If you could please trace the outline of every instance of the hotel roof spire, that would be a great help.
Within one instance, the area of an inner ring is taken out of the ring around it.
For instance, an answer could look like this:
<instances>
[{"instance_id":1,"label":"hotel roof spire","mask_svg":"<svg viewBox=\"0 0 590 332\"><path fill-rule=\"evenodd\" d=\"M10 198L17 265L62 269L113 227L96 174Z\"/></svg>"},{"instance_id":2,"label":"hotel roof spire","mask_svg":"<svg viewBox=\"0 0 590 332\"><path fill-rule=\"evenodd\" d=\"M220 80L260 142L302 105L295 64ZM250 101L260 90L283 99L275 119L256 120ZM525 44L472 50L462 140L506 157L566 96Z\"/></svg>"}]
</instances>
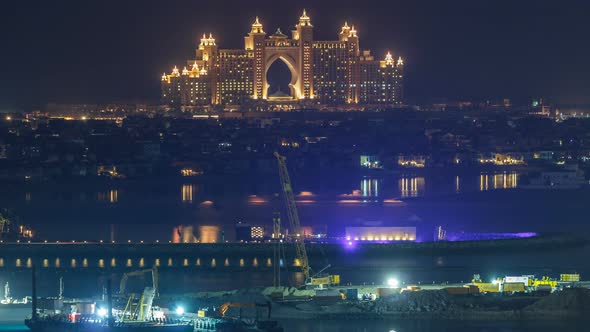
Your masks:
<instances>
[{"instance_id":1,"label":"hotel roof spire","mask_svg":"<svg viewBox=\"0 0 590 332\"><path fill-rule=\"evenodd\" d=\"M259 18L260 17L256 16L255 21L252 25L251 33L253 33L264 34L263 25L260 23Z\"/></svg>"},{"instance_id":2,"label":"hotel roof spire","mask_svg":"<svg viewBox=\"0 0 590 332\"><path fill-rule=\"evenodd\" d=\"M349 37L357 37L357 30L356 30L354 25L352 25L352 26L349 33Z\"/></svg>"},{"instance_id":3,"label":"hotel roof spire","mask_svg":"<svg viewBox=\"0 0 590 332\"><path fill-rule=\"evenodd\" d=\"M404 65L404 63L402 57L400 56L397 61L397 65Z\"/></svg>"},{"instance_id":4,"label":"hotel roof spire","mask_svg":"<svg viewBox=\"0 0 590 332\"><path fill-rule=\"evenodd\" d=\"M306 9L303 9L303 11L302 15L299 20L299 25L302 26L312 26L310 20L310 19L306 12Z\"/></svg>"}]
</instances>

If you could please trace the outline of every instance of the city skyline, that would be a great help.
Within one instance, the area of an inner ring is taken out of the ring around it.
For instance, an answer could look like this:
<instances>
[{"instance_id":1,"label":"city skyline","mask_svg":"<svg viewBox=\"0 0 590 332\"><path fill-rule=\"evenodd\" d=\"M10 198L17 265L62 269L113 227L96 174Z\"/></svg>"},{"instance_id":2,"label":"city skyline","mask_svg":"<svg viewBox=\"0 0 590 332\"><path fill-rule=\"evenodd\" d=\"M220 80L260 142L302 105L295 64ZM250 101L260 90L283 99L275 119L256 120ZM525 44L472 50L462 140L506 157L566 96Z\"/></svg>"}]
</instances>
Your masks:
<instances>
[{"instance_id":1,"label":"city skyline","mask_svg":"<svg viewBox=\"0 0 590 332\"><path fill-rule=\"evenodd\" d=\"M583 18L587 4L582 4L565 7L550 1L475 3L465 1L409 3L393 2L385 4L373 1L367 1L361 11L349 2L315 4L304 1L284 5L281 11L274 2L262 1L254 5L231 1L204 4L182 1L162 3L156 2L94 3L80 4L66 1L55 4L38 3L32 8L20 3L9 3L7 11L15 14L3 22L4 43L12 51L2 54L2 63L8 63L0 88L0 106L23 108L38 107L50 102L95 102L138 101L157 102L159 98L159 84L156 68L169 68L183 60L202 31L211 31L222 39L225 47L233 48L243 42L243 34L236 34L256 16L264 17L266 26L280 27L286 32L294 13L304 8L322 25L318 39L330 38L332 32L330 27L340 27L344 18L355 22L362 33L363 45L380 57L387 49L400 51L408 66L406 74L406 97L410 103L447 99L451 100L501 98L525 101L534 97L544 97L555 103L589 103L586 80L590 69L586 59L590 50L582 41L588 24Z\"/></svg>"}]
</instances>

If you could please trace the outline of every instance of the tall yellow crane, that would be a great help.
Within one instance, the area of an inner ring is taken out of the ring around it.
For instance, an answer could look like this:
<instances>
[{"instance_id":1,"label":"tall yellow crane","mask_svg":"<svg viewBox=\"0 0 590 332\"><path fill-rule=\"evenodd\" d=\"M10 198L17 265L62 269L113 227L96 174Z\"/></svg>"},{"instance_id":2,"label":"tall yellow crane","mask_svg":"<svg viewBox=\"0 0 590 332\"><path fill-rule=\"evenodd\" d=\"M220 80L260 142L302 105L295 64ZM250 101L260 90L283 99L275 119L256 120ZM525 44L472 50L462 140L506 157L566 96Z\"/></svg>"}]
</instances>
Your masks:
<instances>
[{"instance_id":1,"label":"tall yellow crane","mask_svg":"<svg viewBox=\"0 0 590 332\"><path fill-rule=\"evenodd\" d=\"M299 259L306 284L310 279L310 268L307 254L305 246L299 218L291 183L286 164L286 158L275 151L274 156L277 158L280 178L284 201L291 230L294 236L293 240L295 244L297 257Z\"/></svg>"}]
</instances>

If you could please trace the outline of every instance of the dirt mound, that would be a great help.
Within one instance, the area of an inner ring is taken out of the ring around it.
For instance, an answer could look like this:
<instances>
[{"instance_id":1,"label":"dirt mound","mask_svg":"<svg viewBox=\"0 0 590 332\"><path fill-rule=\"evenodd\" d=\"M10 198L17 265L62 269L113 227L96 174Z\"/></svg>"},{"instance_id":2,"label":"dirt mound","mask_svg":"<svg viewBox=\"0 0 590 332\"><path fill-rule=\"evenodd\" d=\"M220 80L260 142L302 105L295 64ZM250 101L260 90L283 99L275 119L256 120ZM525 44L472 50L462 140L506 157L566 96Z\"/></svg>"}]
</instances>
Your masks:
<instances>
[{"instance_id":1,"label":"dirt mound","mask_svg":"<svg viewBox=\"0 0 590 332\"><path fill-rule=\"evenodd\" d=\"M573 289L566 289L560 292L556 292L526 307L525 310L530 311L540 311L559 310L582 311L590 312L590 289L582 288L575 288Z\"/></svg>"},{"instance_id":2,"label":"dirt mound","mask_svg":"<svg viewBox=\"0 0 590 332\"><path fill-rule=\"evenodd\" d=\"M446 291L434 290L433 291L427 290L416 292L405 292L399 295L388 297L378 301L380 306L385 306L387 311L412 312L424 312L443 311L448 309L451 304L451 299L449 295Z\"/></svg>"},{"instance_id":3,"label":"dirt mound","mask_svg":"<svg viewBox=\"0 0 590 332\"><path fill-rule=\"evenodd\" d=\"M281 294L284 296L294 296L298 297L309 296L315 296L316 293L315 290L301 290L294 287L268 287L263 289L261 293L265 296L269 296L277 294Z\"/></svg>"}]
</instances>

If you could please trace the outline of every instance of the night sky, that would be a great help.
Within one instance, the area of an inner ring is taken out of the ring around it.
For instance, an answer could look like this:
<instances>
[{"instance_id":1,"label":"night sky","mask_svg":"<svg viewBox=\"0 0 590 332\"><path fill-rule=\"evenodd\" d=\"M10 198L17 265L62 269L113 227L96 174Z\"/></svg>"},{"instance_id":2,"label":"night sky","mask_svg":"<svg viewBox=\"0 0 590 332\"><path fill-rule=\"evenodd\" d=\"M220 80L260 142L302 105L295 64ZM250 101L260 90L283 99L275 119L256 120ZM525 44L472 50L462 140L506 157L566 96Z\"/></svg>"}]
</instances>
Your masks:
<instances>
[{"instance_id":1,"label":"night sky","mask_svg":"<svg viewBox=\"0 0 590 332\"><path fill-rule=\"evenodd\" d=\"M309 1L224 1L178 0L156 1L147 0L87 1L3 1L0 28L1 51L0 110L37 108L49 102L83 102L94 103L146 101L157 102L159 95L159 78L162 73L192 57L201 33L212 31L222 48L243 48L243 35L248 32L254 16L259 15L267 33L273 33L278 26L288 33L296 22L303 8L307 8L315 28L315 39L335 39L344 20L354 23L359 33L362 49L372 49L380 58L388 49L406 60L406 95L409 102L427 102L442 99L477 99L509 97L518 102L537 96L544 96L554 103L590 104L590 6L587 1L501 0L467 0Z\"/></svg>"}]
</instances>

